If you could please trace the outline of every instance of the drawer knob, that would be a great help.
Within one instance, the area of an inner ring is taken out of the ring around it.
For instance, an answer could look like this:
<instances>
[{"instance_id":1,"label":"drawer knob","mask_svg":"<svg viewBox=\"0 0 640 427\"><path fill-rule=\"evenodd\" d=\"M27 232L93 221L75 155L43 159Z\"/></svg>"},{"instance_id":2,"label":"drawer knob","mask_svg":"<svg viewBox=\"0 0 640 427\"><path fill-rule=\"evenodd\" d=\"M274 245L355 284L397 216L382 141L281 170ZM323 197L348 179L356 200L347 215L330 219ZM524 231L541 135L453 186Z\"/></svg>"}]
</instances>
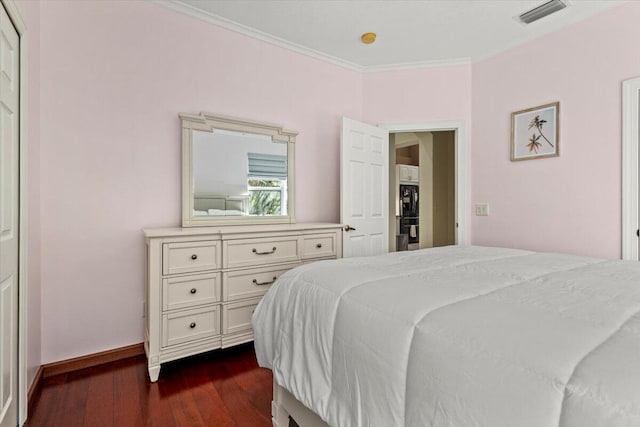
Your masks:
<instances>
[{"instance_id":1,"label":"drawer knob","mask_svg":"<svg viewBox=\"0 0 640 427\"><path fill-rule=\"evenodd\" d=\"M315 246L319 249L322 248L322 244L320 243L319 243Z\"/></svg>"},{"instance_id":2,"label":"drawer knob","mask_svg":"<svg viewBox=\"0 0 640 427\"><path fill-rule=\"evenodd\" d=\"M192 288L190 291L191 294L196 294L197 290L196 288Z\"/></svg>"},{"instance_id":3,"label":"drawer knob","mask_svg":"<svg viewBox=\"0 0 640 427\"><path fill-rule=\"evenodd\" d=\"M274 246L271 251L267 251L261 252L259 251L255 248L251 249L253 250L251 251L257 255L264 255L273 254L276 250L277 248Z\"/></svg>"},{"instance_id":4,"label":"drawer knob","mask_svg":"<svg viewBox=\"0 0 640 427\"><path fill-rule=\"evenodd\" d=\"M193 323L190 323L189 327L192 329L196 327L196 323L195 322L191 322Z\"/></svg>"},{"instance_id":5,"label":"drawer knob","mask_svg":"<svg viewBox=\"0 0 640 427\"><path fill-rule=\"evenodd\" d=\"M191 257L192 260L196 260L197 259L197 255L195 254L194 253Z\"/></svg>"},{"instance_id":6,"label":"drawer knob","mask_svg":"<svg viewBox=\"0 0 640 427\"><path fill-rule=\"evenodd\" d=\"M276 280L278 278L275 276L274 275L273 280L264 282L258 282L257 279L253 279L253 283L258 286L267 285L273 284Z\"/></svg>"}]
</instances>

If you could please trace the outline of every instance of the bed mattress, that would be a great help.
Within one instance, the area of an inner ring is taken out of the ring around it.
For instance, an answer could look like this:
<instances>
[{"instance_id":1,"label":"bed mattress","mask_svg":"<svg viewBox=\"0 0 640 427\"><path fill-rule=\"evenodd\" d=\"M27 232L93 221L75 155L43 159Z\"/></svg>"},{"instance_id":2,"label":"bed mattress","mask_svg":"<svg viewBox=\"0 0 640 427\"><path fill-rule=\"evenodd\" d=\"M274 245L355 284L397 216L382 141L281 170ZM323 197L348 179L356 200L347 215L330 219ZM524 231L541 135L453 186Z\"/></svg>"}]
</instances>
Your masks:
<instances>
[{"instance_id":1,"label":"bed mattress","mask_svg":"<svg viewBox=\"0 0 640 427\"><path fill-rule=\"evenodd\" d=\"M275 380L332 426L563 427L640 427L640 263L607 260L497 248L452 246L371 257L323 261L302 266L282 275L265 296L252 317L259 365L272 369Z\"/></svg>"}]
</instances>

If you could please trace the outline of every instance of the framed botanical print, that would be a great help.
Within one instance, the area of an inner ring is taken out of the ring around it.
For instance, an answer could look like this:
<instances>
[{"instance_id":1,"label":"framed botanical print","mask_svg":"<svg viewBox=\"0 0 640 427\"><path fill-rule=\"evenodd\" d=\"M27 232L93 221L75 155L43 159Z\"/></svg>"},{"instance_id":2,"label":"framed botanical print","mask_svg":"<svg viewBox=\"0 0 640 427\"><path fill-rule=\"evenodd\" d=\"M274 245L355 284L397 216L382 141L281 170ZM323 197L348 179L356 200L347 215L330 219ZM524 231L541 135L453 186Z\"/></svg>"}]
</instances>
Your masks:
<instances>
[{"instance_id":1,"label":"framed botanical print","mask_svg":"<svg viewBox=\"0 0 640 427\"><path fill-rule=\"evenodd\" d=\"M515 161L558 156L559 152L559 102L556 102L511 113L511 160Z\"/></svg>"}]
</instances>

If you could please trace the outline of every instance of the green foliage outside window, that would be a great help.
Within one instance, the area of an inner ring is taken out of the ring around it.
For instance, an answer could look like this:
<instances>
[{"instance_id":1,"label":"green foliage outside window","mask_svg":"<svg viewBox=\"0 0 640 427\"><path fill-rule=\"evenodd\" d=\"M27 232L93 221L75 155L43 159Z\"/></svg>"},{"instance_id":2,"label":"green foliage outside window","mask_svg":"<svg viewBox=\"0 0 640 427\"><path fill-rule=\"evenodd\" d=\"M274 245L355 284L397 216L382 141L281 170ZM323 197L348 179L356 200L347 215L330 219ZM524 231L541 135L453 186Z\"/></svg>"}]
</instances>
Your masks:
<instances>
[{"instance_id":1,"label":"green foliage outside window","mask_svg":"<svg viewBox=\"0 0 640 427\"><path fill-rule=\"evenodd\" d=\"M278 180L270 180L250 179L248 183L251 188L249 192L249 215L281 215L281 188L283 183Z\"/></svg>"}]
</instances>

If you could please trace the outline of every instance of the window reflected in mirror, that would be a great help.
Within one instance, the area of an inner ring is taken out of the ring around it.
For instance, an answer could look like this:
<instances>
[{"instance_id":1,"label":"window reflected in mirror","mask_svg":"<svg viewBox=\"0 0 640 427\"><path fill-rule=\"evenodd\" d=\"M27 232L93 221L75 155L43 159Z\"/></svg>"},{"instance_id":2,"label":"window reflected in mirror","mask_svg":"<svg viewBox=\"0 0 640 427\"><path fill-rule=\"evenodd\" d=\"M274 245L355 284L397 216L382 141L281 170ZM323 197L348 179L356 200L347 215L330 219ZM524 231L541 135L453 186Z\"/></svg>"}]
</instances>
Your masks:
<instances>
[{"instance_id":1,"label":"window reflected in mirror","mask_svg":"<svg viewBox=\"0 0 640 427\"><path fill-rule=\"evenodd\" d=\"M287 179L287 155L259 153L248 153L248 177L249 215L287 215L286 205Z\"/></svg>"},{"instance_id":2,"label":"window reflected in mirror","mask_svg":"<svg viewBox=\"0 0 640 427\"><path fill-rule=\"evenodd\" d=\"M288 174L287 151L287 143L273 141L270 136L215 129L213 132L193 131L192 165L193 169L193 217L278 216L287 216L287 178Z\"/></svg>"}]
</instances>

